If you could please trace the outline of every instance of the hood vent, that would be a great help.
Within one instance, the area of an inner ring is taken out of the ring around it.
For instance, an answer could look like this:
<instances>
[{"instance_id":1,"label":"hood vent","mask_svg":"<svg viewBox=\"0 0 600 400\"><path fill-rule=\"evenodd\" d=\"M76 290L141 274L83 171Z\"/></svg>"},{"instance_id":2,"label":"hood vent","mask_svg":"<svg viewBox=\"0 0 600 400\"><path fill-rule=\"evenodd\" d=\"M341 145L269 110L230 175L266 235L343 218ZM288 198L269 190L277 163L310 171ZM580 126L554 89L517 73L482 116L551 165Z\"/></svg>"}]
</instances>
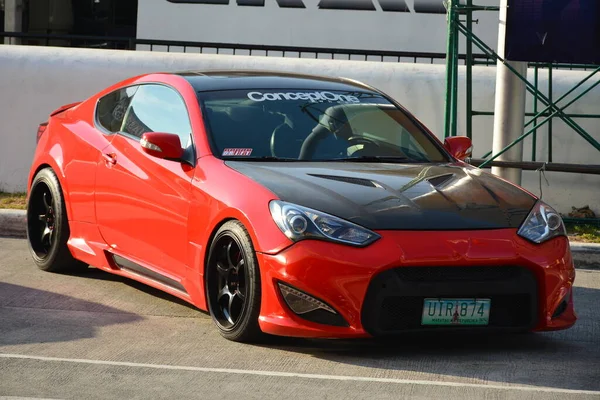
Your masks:
<instances>
[{"instance_id":1,"label":"hood vent","mask_svg":"<svg viewBox=\"0 0 600 400\"><path fill-rule=\"evenodd\" d=\"M308 174L308 175L319 178L337 181L352 184L376 188L382 188L382 186L370 180L366 179L352 177L342 176L323 175L315 174Z\"/></svg>"},{"instance_id":2,"label":"hood vent","mask_svg":"<svg viewBox=\"0 0 600 400\"><path fill-rule=\"evenodd\" d=\"M450 182L454 176L454 174L442 174L444 175L440 175L429 178L427 178L427 180L434 188L439 189L443 188L446 184Z\"/></svg>"}]
</instances>

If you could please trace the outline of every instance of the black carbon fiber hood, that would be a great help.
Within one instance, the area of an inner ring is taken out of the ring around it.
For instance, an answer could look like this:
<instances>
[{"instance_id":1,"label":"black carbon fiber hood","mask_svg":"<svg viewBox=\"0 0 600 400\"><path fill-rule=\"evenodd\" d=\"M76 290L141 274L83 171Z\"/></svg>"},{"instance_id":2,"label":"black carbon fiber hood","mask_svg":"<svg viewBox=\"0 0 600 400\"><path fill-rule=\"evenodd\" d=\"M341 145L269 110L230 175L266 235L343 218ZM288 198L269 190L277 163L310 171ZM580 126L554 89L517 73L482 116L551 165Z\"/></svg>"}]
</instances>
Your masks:
<instances>
[{"instance_id":1,"label":"black carbon fiber hood","mask_svg":"<svg viewBox=\"0 0 600 400\"><path fill-rule=\"evenodd\" d=\"M267 188L282 200L329 213L374 230L458 230L516 228L520 226L535 203L536 198L519 188L480 170L453 164L412 164L333 162L262 162L226 161L227 165Z\"/></svg>"}]
</instances>

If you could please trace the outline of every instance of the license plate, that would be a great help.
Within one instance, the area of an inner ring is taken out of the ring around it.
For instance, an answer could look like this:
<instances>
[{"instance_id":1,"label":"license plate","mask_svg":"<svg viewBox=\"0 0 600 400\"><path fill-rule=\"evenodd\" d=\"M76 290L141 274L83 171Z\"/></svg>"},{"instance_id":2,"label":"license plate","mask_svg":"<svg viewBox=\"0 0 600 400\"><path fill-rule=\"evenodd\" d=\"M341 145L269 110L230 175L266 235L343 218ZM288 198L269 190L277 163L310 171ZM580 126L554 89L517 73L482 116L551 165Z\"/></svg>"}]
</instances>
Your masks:
<instances>
[{"instance_id":1,"label":"license plate","mask_svg":"<svg viewBox=\"0 0 600 400\"><path fill-rule=\"evenodd\" d=\"M491 299L470 299L426 298L424 301L422 316L422 325L488 325L491 303Z\"/></svg>"}]
</instances>

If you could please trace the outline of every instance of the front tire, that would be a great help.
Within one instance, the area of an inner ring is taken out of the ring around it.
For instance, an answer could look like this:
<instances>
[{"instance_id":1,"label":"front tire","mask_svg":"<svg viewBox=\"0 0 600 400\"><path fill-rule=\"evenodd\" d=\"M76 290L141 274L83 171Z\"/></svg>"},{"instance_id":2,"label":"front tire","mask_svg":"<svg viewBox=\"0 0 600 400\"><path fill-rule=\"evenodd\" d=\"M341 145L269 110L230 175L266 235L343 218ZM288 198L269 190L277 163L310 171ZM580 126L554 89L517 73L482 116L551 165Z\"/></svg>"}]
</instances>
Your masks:
<instances>
[{"instance_id":1,"label":"front tire","mask_svg":"<svg viewBox=\"0 0 600 400\"><path fill-rule=\"evenodd\" d=\"M61 187L56 175L51 168L46 168L39 171L32 182L27 207L27 235L30 251L35 264L42 270L52 272L65 272L84 269L88 266L73 258L67 245L70 233L65 205Z\"/></svg>"},{"instance_id":2,"label":"front tire","mask_svg":"<svg viewBox=\"0 0 600 400\"><path fill-rule=\"evenodd\" d=\"M206 267L206 289L209 312L221 335L230 340L240 342L252 342L259 341L263 336L258 323L261 299L261 286L260 273L255 253L250 236L244 226L238 221L231 220L223 224L216 234L210 246L208 260Z\"/></svg>"}]
</instances>

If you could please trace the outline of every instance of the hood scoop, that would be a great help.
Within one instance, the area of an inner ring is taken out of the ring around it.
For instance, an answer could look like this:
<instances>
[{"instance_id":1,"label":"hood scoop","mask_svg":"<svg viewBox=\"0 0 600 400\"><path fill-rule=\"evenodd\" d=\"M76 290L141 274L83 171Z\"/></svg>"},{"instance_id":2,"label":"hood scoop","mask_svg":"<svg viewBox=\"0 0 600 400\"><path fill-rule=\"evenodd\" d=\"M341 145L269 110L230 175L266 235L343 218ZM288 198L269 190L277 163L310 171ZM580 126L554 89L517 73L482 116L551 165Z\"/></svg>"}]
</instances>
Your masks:
<instances>
[{"instance_id":1,"label":"hood scoop","mask_svg":"<svg viewBox=\"0 0 600 400\"><path fill-rule=\"evenodd\" d=\"M451 173L449 174L445 174L436 176L429 178L426 179L434 188L438 190L443 189L446 185L447 184L452 181L455 175L455 174Z\"/></svg>"},{"instance_id":2,"label":"hood scoop","mask_svg":"<svg viewBox=\"0 0 600 400\"><path fill-rule=\"evenodd\" d=\"M379 184L370 180L361 178L342 176L327 175L313 174L308 174L308 175L319 178L337 181L352 184L369 187L377 188L381 188L383 187Z\"/></svg>"}]
</instances>

